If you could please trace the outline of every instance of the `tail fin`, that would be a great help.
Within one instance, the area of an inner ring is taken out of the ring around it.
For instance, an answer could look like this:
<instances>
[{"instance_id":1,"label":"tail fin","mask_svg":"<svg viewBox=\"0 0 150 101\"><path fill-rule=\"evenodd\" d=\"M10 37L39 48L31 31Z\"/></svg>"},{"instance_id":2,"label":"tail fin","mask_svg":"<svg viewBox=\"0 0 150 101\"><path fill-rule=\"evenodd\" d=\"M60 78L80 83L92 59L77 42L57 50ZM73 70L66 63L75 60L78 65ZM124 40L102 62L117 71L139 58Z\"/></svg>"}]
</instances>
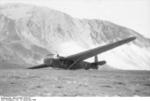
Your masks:
<instances>
[{"instance_id":1,"label":"tail fin","mask_svg":"<svg viewBox=\"0 0 150 101\"><path fill-rule=\"evenodd\" d=\"M98 65L95 63L98 63L98 58L97 54L94 58L94 64L95 62L94 66L95 64L95 68L98 68Z\"/></svg>"}]
</instances>

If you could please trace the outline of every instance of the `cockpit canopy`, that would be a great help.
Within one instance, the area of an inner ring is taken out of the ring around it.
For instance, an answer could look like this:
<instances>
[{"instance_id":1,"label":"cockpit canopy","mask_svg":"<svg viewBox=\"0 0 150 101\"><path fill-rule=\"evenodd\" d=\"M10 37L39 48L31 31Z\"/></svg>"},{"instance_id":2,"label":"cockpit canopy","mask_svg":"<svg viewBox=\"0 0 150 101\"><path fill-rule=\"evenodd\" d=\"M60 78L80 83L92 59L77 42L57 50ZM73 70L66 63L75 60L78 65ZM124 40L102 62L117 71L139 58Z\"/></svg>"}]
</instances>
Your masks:
<instances>
[{"instance_id":1,"label":"cockpit canopy","mask_svg":"<svg viewBox=\"0 0 150 101\"><path fill-rule=\"evenodd\" d=\"M49 59L53 58L51 59L58 59L59 57L59 55L57 54L48 54L48 56L47 54L45 58Z\"/></svg>"},{"instance_id":2,"label":"cockpit canopy","mask_svg":"<svg viewBox=\"0 0 150 101\"><path fill-rule=\"evenodd\" d=\"M57 60L59 59L63 59L63 57L62 57L57 54L50 54L46 55L46 57L44 59L44 63L47 64L51 65L52 64Z\"/></svg>"}]
</instances>

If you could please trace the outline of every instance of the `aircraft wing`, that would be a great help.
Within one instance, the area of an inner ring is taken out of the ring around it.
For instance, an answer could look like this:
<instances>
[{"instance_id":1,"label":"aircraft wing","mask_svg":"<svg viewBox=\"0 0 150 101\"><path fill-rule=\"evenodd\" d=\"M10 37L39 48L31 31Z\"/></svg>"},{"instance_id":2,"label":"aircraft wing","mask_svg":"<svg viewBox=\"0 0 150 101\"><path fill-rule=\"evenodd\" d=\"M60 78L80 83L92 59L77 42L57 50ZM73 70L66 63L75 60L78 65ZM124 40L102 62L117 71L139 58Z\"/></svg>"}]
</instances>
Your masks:
<instances>
[{"instance_id":1,"label":"aircraft wing","mask_svg":"<svg viewBox=\"0 0 150 101\"><path fill-rule=\"evenodd\" d=\"M78 61L78 62L86 59L92 57L96 55L107 51L119 46L134 40L137 38L135 37L132 37L124 39L120 41L119 41L109 44L102 46L92 49L79 53L63 58L67 60Z\"/></svg>"},{"instance_id":2,"label":"aircraft wing","mask_svg":"<svg viewBox=\"0 0 150 101\"><path fill-rule=\"evenodd\" d=\"M42 65L32 66L34 67L30 67L27 69L36 69L45 68L49 67L45 64L40 64Z\"/></svg>"}]
</instances>

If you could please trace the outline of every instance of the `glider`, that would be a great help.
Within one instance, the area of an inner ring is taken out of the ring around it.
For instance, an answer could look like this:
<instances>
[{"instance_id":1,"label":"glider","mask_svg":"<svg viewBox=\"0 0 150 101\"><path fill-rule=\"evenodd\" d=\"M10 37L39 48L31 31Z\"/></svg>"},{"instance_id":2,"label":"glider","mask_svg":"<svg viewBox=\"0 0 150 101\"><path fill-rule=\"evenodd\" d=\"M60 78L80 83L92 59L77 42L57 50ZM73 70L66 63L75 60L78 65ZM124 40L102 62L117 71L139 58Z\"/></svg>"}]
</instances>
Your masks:
<instances>
[{"instance_id":1,"label":"glider","mask_svg":"<svg viewBox=\"0 0 150 101\"><path fill-rule=\"evenodd\" d=\"M117 47L134 40L137 38L135 37L130 37L125 39L112 43L102 46L92 49L82 52L72 55L65 57L64 57L57 55L53 55L53 57L49 57L45 58L43 64L42 64L28 68L31 69L37 69L50 67L54 68L67 69L75 70L76 69L98 69L99 64L100 65L103 65L107 62L105 61L98 61L98 57L97 55L112 49ZM95 61L92 63L91 63L84 61L84 60L94 56L95 57Z\"/></svg>"}]
</instances>

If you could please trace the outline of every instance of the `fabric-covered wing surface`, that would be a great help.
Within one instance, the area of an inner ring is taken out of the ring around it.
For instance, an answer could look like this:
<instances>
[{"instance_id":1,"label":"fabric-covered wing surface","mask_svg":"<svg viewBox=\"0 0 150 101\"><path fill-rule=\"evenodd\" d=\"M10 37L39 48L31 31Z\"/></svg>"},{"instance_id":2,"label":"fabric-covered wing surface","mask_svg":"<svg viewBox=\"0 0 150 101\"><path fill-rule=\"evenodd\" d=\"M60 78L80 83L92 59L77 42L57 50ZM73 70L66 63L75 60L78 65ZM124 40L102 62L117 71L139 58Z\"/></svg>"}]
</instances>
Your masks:
<instances>
[{"instance_id":1,"label":"fabric-covered wing surface","mask_svg":"<svg viewBox=\"0 0 150 101\"><path fill-rule=\"evenodd\" d=\"M113 43L102 46L92 49L79 53L66 57L63 59L75 61L78 60L76 61L81 61L96 55L104 52L119 46L134 40L137 38L135 37L129 37L131 38L124 39Z\"/></svg>"},{"instance_id":2,"label":"fabric-covered wing surface","mask_svg":"<svg viewBox=\"0 0 150 101\"><path fill-rule=\"evenodd\" d=\"M36 69L45 68L49 67L45 64L40 64L42 65L38 65L31 67L27 68L29 69Z\"/></svg>"}]
</instances>

